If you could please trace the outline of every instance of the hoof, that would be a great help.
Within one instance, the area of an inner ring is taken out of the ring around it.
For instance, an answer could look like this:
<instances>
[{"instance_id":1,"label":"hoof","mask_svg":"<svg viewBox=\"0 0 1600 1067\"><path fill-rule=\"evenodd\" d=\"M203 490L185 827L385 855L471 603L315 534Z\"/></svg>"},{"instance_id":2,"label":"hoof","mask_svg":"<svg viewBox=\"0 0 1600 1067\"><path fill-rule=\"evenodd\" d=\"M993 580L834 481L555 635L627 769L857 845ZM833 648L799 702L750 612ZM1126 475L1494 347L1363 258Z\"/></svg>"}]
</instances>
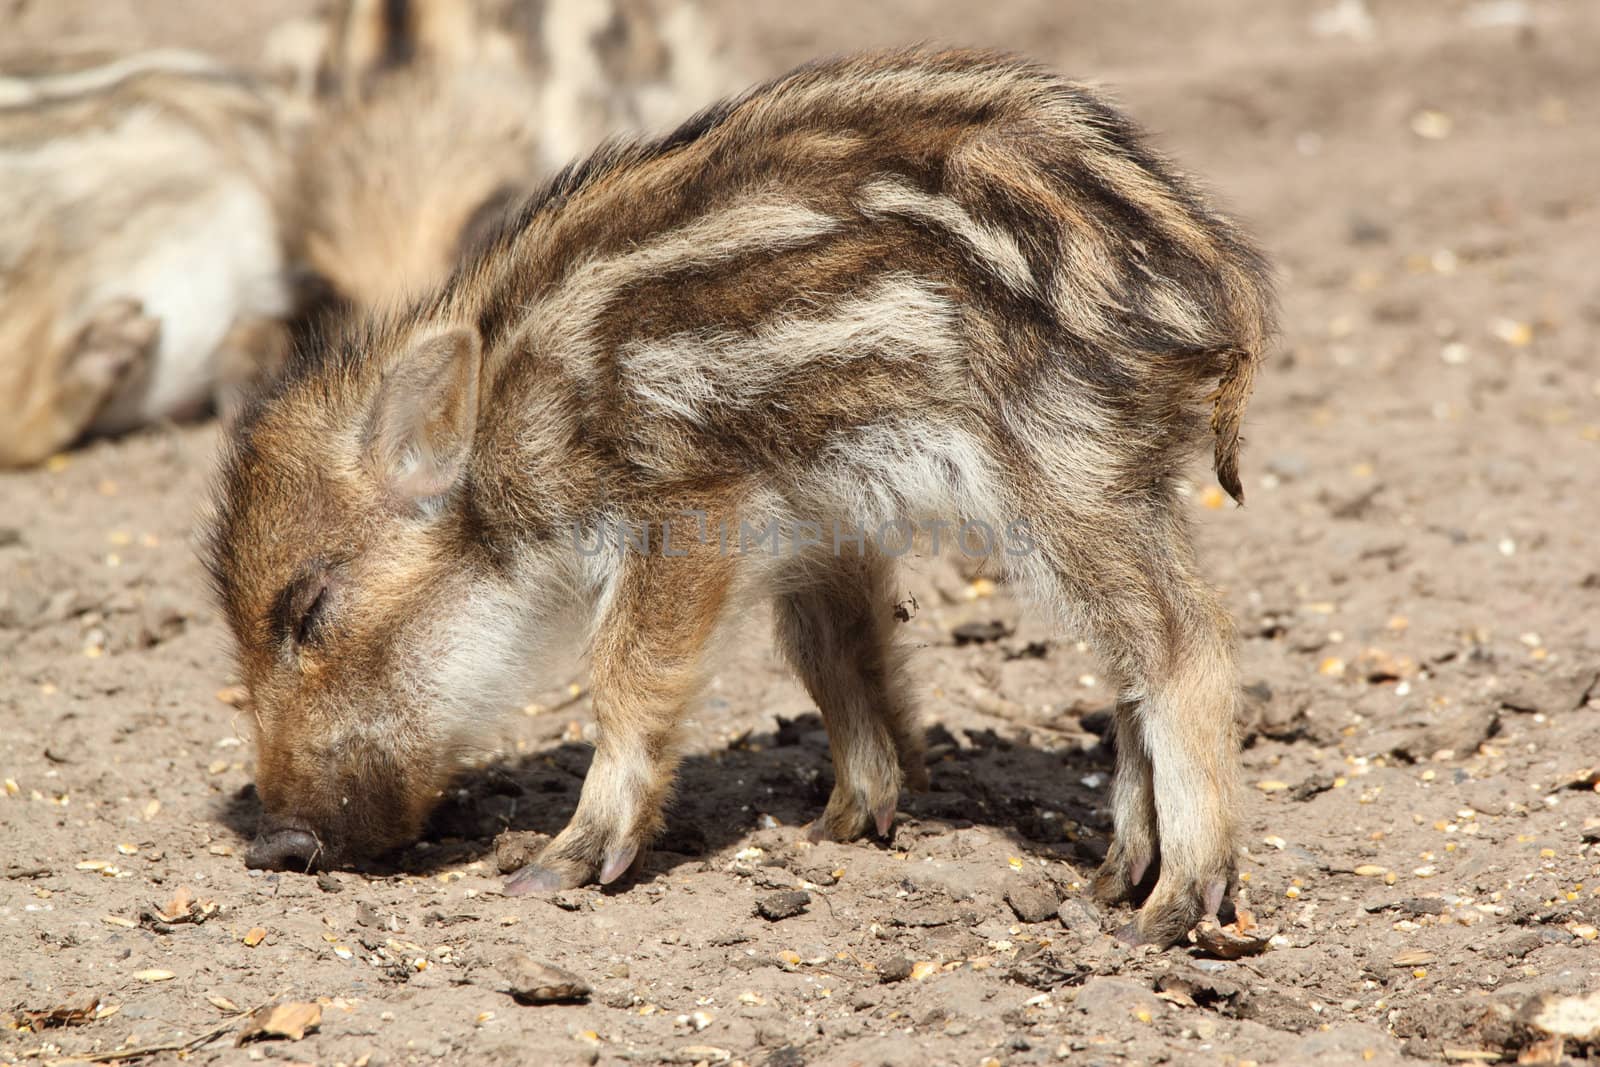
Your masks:
<instances>
[{"instance_id":1,"label":"hoof","mask_svg":"<svg viewBox=\"0 0 1600 1067\"><path fill-rule=\"evenodd\" d=\"M557 892L565 886L562 876L557 872L535 864L529 864L509 877L504 884L502 891L505 896L518 896Z\"/></svg>"}]
</instances>

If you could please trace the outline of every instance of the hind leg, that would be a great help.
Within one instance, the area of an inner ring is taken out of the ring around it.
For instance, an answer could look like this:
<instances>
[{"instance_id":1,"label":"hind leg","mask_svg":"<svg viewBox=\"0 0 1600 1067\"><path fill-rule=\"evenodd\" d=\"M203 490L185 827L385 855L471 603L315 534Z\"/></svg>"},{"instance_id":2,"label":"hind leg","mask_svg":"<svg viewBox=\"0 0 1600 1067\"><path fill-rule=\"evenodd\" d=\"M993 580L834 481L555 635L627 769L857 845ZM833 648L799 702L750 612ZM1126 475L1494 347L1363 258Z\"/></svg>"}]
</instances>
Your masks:
<instances>
[{"instance_id":1,"label":"hind leg","mask_svg":"<svg viewBox=\"0 0 1600 1067\"><path fill-rule=\"evenodd\" d=\"M1138 726L1149 754L1158 839L1159 877L1130 932L1137 941L1168 944L1185 934L1201 916L1214 916L1236 881L1237 759L1236 715L1237 683L1228 624L1210 592L1190 579L1174 581L1165 610L1177 622L1165 652L1142 670L1143 697L1137 708Z\"/></svg>"},{"instance_id":2,"label":"hind leg","mask_svg":"<svg viewBox=\"0 0 1600 1067\"><path fill-rule=\"evenodd\" d=\"M1136 702L1118 701L1113 724L1116 756L1116 766L1111 788L1111 797L1115 835L1104 861L1094 877L1092 891L1097 900L1107 903L1121 903L1135 899L1156 858L1158 833L1151 762L1140 725Z\"/></svg>"},{"instance_id":3,"label":"hind leg","mask_svg":"<svg viewBox=\"0 0 1600 1067\"><path fill-rule=\"evenodd\" d=\"M58 361L41 368L44 372L23 378L19 392L4 399L9 409L0 429L0 467L23 466L41 461L77 441L90 431L103 411L120 394L148 374L159 336L160 321L145 314L137 300L113 299L97 307L93 315L64 349L54 353L19 350L18 358L44 360L54 355Z\"/></svg>"},{"instance_id":4,"label":"hind leg","mask_svg":"<svg viewBox=\"0 0 1600 1067\"><path fill-rule=\"evenodd\" d=\"M1088 515L1045 512L1040 550L1019 568L1037 593L1088 624L1113 674L1121 680L1123 701L1118 710L1118 776L1113 788L1114 842L1096 879L1096 893L1107 899L1127 899L1156 869L1154 884L1134 923L1122 935L1132 941L1168 944L1180 938L1199 918L1215 912L1234 883L1237 808L1235 710L1237 687L1230 626L1213 593L1195 574L1187 530L1171 499L1162 497L1139 506L1115 505Z\"/></svg>"},{"instance_id":5,"label":"hind leg","mask_svg":"<svg viewBox=\"0 0 1600 1067\"><path fill-rule=\"evenodd\" d=\"M894 603L890 562L870 553L809 560L798 566L775 601L777 643L818 706L827 727L836 780L827 808L811 829L811 839L851 840L875 826L881 836L889 832L902 784L920 790L928 784L923 759L924 741L909 694L901 655L893 645Z\"/></svg>"}]
</instances>

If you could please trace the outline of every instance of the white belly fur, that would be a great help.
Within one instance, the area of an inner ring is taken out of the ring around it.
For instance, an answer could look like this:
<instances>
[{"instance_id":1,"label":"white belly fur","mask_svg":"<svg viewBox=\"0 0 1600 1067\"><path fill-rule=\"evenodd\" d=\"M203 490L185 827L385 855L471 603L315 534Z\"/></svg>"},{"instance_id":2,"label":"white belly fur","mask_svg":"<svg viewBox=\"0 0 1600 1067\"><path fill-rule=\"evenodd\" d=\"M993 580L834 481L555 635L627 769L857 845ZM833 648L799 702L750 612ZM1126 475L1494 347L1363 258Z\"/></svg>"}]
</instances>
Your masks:
<instances>
[{"instance_id":1,"label":"white belly fur","mask_svg":"<svg viewBox=\"0 0 1600 1067\"><path fill-rule=\"evenodd\" d=\"M221 183L183 207L164 236L122 276L104 280L91 304L123 297L138 300L146 313L160 320L159 348L146 374L136 376L94 421L94 433L119 433L158 419L193 412L204 406L215 385L219 346L232 326L242 317L281 316L288 312L289 300L272 206L259 187L241 176Z\"/></svg>"}]
</instances>

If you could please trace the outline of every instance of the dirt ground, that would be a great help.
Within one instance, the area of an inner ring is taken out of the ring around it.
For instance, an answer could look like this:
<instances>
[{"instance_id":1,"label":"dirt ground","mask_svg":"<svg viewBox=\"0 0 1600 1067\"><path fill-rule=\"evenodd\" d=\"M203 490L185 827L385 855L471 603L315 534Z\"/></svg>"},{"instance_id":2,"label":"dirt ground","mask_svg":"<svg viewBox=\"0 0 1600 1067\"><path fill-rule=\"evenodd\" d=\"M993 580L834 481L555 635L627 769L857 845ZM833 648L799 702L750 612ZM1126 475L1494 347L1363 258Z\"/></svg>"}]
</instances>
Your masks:
<instances>
[{"instance_id":1,"label":"dirt ground","mask_svg":"<svg viewBox=\"0 0 1600 1067\"><path fill-rule=\"evenodd\" d=\"M423 841L389 865L316 877L246 871L241 856L255 817L249 739L230 692L224 628L208 600L190 537L218 439L212 426L171 427L95 445L0 482L0 1009L0 1060L34 1062L167 1045L151 1059L232 1062L262 1058L323 1064L500 1063L999 1064L1557 1062L1562 1053L1519 1020L1539 998L1600 989L1600 495L1600 276L1593 263L1600 218L1600 6L1588 0L1339 4L1326 0L971 5L959 1L723 3L734 49L760 75L824 51L922 38L1005 45L1106 84L1257 231L1282 269L1284 337L1262 375L1247 427L1247 509L1228 507L1198 466L1191 498L1205 558L1238 620L1247 693L1245 906L1272 939L1269 951L1237 963L1123 946L1109 935L1129 914L1090 905L1082 889L1107 841L1106 690L1074 637L1050 634L1006 595L936 564L904 578L934 754L932 792L909 798L891 844L806 845L802 825L821 811L832 777L819 720L760 635L731 652L687 731L691 753L665 841L626 884L541 898L502 898L499 875L562 823L575 804L594 727L586 699L553 692L505 721L505 759L464 780ZM33 41L93 29L126 42L203 44L248 59L271 4L10 2L3 18ZM574 971L594 989L585 1003L523 1007L506 994L505 960L516 952ZM320 1003L320 1025L302 1038L233 1046L240 1010L279 1000ZM995 620L1002 637L961 643L956 627ZM196 924L162 920L183 891ZM793 888L810 895L798 914L780 916Z\"/></svg>"}]
</instances>

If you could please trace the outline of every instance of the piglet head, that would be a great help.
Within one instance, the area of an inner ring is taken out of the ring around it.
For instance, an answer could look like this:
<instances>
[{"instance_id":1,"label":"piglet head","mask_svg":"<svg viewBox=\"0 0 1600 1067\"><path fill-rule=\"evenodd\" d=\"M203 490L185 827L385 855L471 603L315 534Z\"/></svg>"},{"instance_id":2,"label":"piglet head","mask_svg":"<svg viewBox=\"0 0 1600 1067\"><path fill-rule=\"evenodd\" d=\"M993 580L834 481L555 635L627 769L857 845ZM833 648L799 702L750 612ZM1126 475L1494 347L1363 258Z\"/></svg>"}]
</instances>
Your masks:
<instances>
[{"instance_id":1,"label":"piglet head","mask_svg":"<svg viewBox=\"0 0 1600 1067\"><path fill-rule=\"evenodd\" d=\"M262 822L247 858L250 865L305 870L371 855L411 841L489 717L512 699L516 614L491 554L480 541L470 499L482 353L477 331L459 326L425 328L412 325L395 337L374 333L301 363L237 425L221 468L205 541L207 564L234 640L240 674L252 697Z\"/></svg>"}]
</instances>

